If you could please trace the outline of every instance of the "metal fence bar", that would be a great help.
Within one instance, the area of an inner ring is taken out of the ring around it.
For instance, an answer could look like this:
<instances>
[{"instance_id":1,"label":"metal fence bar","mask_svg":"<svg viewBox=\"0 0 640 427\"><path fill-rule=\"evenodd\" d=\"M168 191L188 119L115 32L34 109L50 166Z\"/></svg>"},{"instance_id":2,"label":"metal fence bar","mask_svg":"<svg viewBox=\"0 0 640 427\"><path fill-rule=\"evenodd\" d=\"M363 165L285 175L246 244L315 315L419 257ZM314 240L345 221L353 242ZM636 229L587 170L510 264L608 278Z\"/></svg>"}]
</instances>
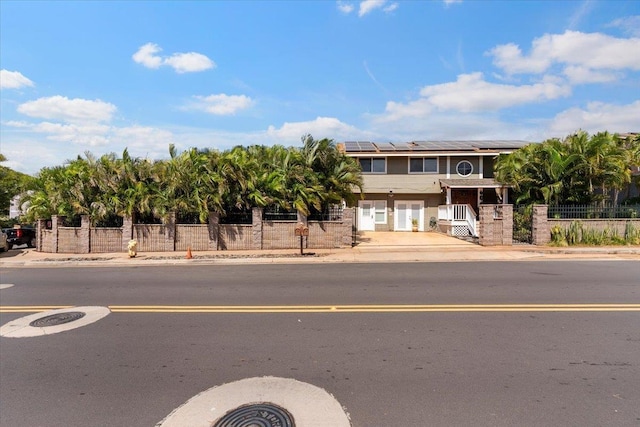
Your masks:
<instances>
[{"instance_id":1,"label":"metal fence bar","mask_svg":"<svg viewBox=\"0 0 640 427\"><path fill-rule=\"evenodd\" d=\"M550 205L548 211L548 218L553 219L593 219L640 218L640 205L631 205L593 204L591 205Z\"/></svg>"},{"instance_id":2,"label":"metal fence bar","mask_svg":"<svg viewBox=\"0 0 640 427\"><path fill-rule=\"evenodd\" d=\"M340 206L331 206L326 208L322 211L312 211L308 218L309 220L316 221L342 221L343 217L343 208Z\"/></svg>"}]
</instances>

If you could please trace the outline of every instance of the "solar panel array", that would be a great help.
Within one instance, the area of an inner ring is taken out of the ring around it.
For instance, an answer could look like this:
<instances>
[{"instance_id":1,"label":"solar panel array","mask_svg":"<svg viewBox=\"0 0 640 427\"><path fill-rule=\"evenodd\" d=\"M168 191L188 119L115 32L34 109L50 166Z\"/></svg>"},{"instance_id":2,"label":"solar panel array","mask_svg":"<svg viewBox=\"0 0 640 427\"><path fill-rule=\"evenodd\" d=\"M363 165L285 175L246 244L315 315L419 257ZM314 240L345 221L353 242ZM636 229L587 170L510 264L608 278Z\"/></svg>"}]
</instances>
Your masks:
<instances>
[{"instance_id":1,"label":"solar panel array","mask_svg":"<svg viewBox=\"0 0 640 427\"><path fill-rule=\"evenodd\" d=\"M348 152L373 152L377 151L374 144L370 142L349 141L344 143L345 145L345 150Z\"/></svg>"},{"instance_id":2,"label":"solar panel array","mask_svg":"<svg viewBox=\"0 0 640 427\"><path fill-rule=\"evenodd\" d=\"M518 140L494 140L474 141L470 140L468 141L422 141L395 143L376 143L365 141L350 141L344 143L346 152L401 152L440 151L463 151L486 150L493 150L516 149L532 143L531 142Z\"/></svg>"}]
</instances>

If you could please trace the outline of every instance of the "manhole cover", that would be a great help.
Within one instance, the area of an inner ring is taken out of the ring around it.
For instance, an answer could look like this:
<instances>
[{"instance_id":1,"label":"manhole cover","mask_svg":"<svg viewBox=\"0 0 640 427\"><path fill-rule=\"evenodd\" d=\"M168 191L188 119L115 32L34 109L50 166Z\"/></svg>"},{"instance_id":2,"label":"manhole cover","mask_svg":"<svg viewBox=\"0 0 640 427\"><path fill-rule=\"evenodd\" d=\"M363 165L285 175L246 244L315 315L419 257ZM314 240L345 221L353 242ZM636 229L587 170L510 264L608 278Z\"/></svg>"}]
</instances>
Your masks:
<instances>
[{"instance_id":1,"label":"manhole cover","mask_svg":"<svg viewBox=\"0 0 640 427\"><path fill-rule=\"evenodd\" d=\"M76 320L80 319L85 316L85 312L64 312L62 313L58 313L40 318L33 321L29 323L29 326L36 327L44 327L55 326L64 324L72 322Z\"/></svg>"},{"instance_id":2,"label":"manhole cover","mask_svg":"<svg viewBox=\"0 0 640 427\"><path fill-rule=\"evenodd\" d=\"M214 424L213 427L295 427L293 418L285 409L270 403L262 403L258 404L252 404L244 405L230 411Z\"/></svg>"}]
</instances>

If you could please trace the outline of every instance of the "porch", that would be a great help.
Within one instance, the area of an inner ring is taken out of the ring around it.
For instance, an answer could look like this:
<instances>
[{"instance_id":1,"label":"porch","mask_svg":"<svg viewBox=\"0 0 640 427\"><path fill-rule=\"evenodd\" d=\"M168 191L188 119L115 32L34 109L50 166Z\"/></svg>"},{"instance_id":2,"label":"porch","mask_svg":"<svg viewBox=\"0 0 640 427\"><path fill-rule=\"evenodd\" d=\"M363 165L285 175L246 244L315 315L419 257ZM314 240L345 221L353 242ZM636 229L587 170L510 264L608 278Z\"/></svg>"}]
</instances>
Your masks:
<instances>
[{"instance_id":1,"label":"porch","mask_svg":"<svg viewBox=\"0 0 640 427\"><path fill-rule=\"evenodd\" d=\"M451 204L438 206L438 229L450 236L463 237L467 236L474 237L479 237L478 222L478 215L470 204Z\"/></svg>"}]
</instances>

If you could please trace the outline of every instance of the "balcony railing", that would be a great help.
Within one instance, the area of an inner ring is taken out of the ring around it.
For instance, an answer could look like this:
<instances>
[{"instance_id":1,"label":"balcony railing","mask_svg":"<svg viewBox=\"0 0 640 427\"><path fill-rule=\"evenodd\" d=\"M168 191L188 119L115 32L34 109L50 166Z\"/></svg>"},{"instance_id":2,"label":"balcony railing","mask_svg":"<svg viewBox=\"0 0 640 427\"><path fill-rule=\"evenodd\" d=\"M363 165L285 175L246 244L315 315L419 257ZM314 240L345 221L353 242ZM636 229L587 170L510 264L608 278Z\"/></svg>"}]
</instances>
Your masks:
<instances>
[{"instance_id":1,"label":"balcony railing","mask_svg":"<svg viewBox=\"0 0 640 427\"><path fill-rule=\"evenodd\" d=\"M476 237L478 236L476 214L470 204L451 204L449 205L442 205L438 206L438 220L448 222L450 226L451 234L458 236L470 235Z\"/></svg>"}]
</instances>

